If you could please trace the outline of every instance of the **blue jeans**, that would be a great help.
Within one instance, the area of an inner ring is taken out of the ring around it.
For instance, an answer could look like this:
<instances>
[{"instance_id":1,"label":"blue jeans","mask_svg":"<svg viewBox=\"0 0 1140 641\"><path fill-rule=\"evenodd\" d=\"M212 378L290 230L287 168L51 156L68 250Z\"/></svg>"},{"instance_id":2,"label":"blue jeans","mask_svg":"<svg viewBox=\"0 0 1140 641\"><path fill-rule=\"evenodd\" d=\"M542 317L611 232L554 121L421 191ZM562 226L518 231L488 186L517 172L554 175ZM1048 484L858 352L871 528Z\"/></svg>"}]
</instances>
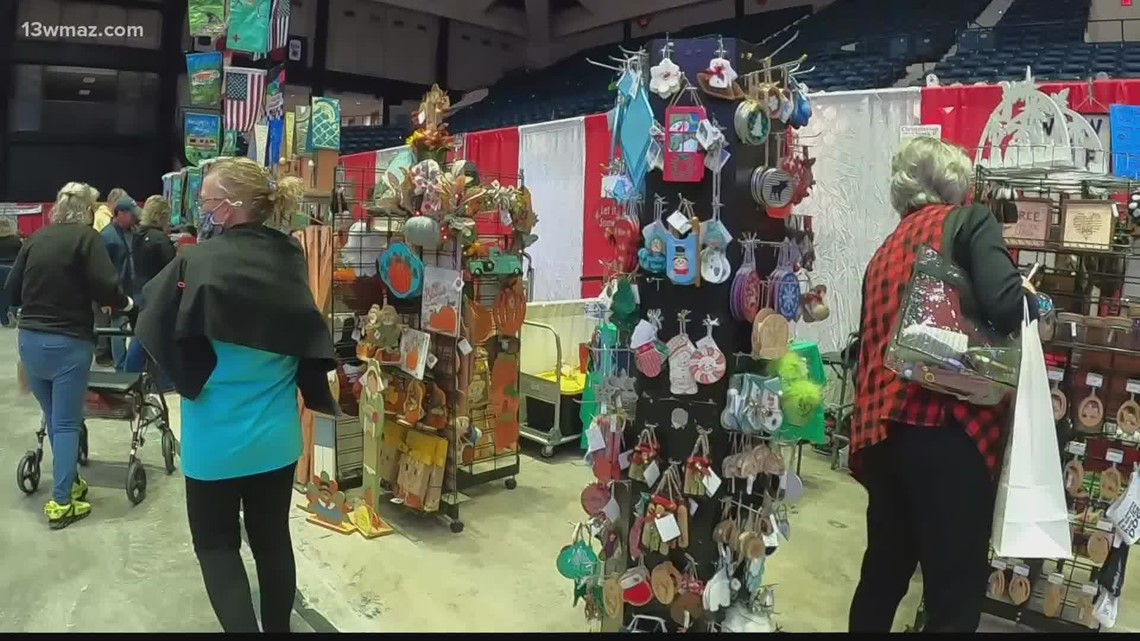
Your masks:
<instances>
[{"instance_id":1,"label":"blue jeans","mask_svg":"<svg viewBox=\"0 0 1140 641\"><path fill-rule=\"evenodd\" d=\"M18 339L20 356L29 386L41 407L46 424L53 457L53 498L57 504L66 505L71 502L71 488L76 480L81 426L84 416L84 404L94 350L94 344L85 340L69 336L36 332L20 329Z\"/></svg>"},{"instance_id":2,"label":"blue jeans","mask_svg":"<svg viewBox=\"0 0 1140 641\"><path fill-rule=\"evenodd\" d=\"M127 337L121 336L113 336L109 338L114 368L116 372L122 372L126 371L126 363L128 355L128 350ZM118 315L113 315L110 319L110 326L120 328L126 325L128 321L126 316Z\"/></svg>"}]
</instances>

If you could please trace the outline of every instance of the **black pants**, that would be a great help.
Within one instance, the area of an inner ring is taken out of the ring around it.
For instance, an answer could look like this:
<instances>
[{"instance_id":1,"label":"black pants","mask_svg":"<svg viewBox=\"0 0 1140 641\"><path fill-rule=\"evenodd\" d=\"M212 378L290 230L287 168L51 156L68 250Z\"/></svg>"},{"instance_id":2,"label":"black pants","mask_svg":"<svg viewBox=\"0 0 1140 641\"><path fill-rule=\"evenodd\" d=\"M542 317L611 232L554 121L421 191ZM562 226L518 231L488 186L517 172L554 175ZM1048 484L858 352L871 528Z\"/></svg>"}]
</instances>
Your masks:
<instances>
[{"instance_id":1,"label":"black pants","mask_svg":"<svg viewBox=\"0 0 1140 641\"><path fill-rule=\"evenodd\" d=\"M244 524L256 566L260 591L261 624L264 632L289 632L289 623L295 595L296 573L288 522L295 467L292 463L285 468L261 474L218 481L186 480L187 509L194 548L199 561L208 595L215 613L225 632L259 632L249 582L240 553L241 540L239 512L244 515Z\"/></svg>"},{"instance_id":2,"label":"black pants","mask_svg":"<svg viewBox=\"0 0 1140 641\"><path fill-rule=\"evenodd\" d=\"M900 600L905 596L916 566L921 565L927 621L925 632L975 632L978 626L988 577L988 555L995 487L984 461L971 438L960 427L922 428L901 426L892 430L889 439L862 452L862 480L868 491L867 544L859 582L849 614L850 632L890 632Z\"/></svg>"}]
</instances>

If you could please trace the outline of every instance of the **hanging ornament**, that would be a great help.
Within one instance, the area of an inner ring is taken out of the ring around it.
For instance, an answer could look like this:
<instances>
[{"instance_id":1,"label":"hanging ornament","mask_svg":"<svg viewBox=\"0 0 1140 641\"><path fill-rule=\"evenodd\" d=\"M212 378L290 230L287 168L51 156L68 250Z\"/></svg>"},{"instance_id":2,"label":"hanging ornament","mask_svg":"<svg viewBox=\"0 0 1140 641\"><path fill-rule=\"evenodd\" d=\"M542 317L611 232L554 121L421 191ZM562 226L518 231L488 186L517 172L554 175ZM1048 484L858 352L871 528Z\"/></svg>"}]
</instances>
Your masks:
<instances>
[{"instance_id":1,"label":"hanging ornament","mask_svg":"<svg viewBox=\"0 0 1140 641\"><path fill-rule=\"evenodd\" d=\"M720 172L714 172L713 177L713 199L712 203L713 217L709 220L701 223L701 240L703 246L700 253L700 261L701 277L707 282L714 284L720 284L726 282L731 274L731 265L727 257L726 251L733 238L720 219L721 204L720 199Z\"/></svg>"},{"instance_id":2,"label":"hanging ornament","mask_svg":"<svg viewBox=\"0 0 1140 641\"><path fill-rule=\"evenodd\" d=\"M726 358L715 342L712 333L713 328L719 325L719 321L711 316L707 316L703 323L706 327L706 336L701 338L696 344L694 352L689 361L690 372L696 382L704 385L708 385L718 382L724 375L726 368Z\"/></svg>"},{"instance_id":3,"label":"hanging ornament","mask_svg":"<svg viewBox=\"0 0 1140 641\"><path fill-rule=\"evenodd\" d=\"M698 82L705 93L714 97L733 101L741 99L745 94L737 82L738 74L733 68L731 61L727 59L727 52L724 48L722 39L720 39L715 57L710 60L708 67L705 71L698 73Z\"/></svg>"},{"instance_id":4,"label":"hanging ornament","mask_svg":"<svg viewBox=\"0 0 1140 641\"><path fill-rule=\"evenodd\" d=\"M661 311L657 309L647 310L646 319L640 321L635 328L631 338L630 347L635 351L635 360L638 370L646 376L653 378L659 375L663 368L664 360L668 353L667 349L657 336L661 326Z\"/></svg>"},{"instance_id":5,"label":"hanging ornament","mask_svg":"<svg viewBox=\"0 0 1140 641\"><path fill-rule=\"evenodd\" d=\"M672 103L665 110L666 142L663 152L664 159L663 178L666 182L678 182L691 183L700 182L704 176L704 153L698 137L701 122L706 120L707 113L694 89L690 87L675 96ZM677 104L682 96L688 95L692 101L693 106L681 106Z\"/></svg>"},{"instance_id":6,"label":"hanging ornament","mask_svg":"<svg viewBox=\"0 0 1140 641\"><path fill-rule=\"evenodd\" d=\"M662 60L656 65L650 68L650 79L649 90L663 99L668 99L681 90L685 80L684 74L678 65L672 61L670 57L673 47L672 41L667 41L662 51Z\"/></svg>"},{"instance_id":7,"label":"hanging ornament","mask_svg":"<svg viewBox=\"0 0 1140 641\"><path fill-rule=\"evenodd\" d=\"M684 234L680 237L671 232L667 238L666 265L666 273L671 282L678 285L689 285L699 282L698 249L701 223L693 212L692 203L681 196L679 209L670 216L670 226Z\"/></svg>"},{"instance_id":8,"label":"hanging ornament","mask_svg":"<svg viewBox=\"0 0 1140 641\"><path fill-rule=\"evenodd\" d=\"M666 245L668 241L669 232L662 221L666 200L657 194L654 204L654 220L642 230L643 246L638 252L638 264L643 271L653 274L664 274L666 270Z\"/></svg>"},{"instance_id":9,"label":"hanging ornament","mask_svg":"<svg viewBox=\"0 0 1140 641\"><path fill-rule=\"evenodd\" d=\"M404 299L411 298L419 295L422 286L423 276L423 264L420 258L403 243L398 242L389 246L379 260L379 272L382 280L391 294L397 298Z\"/></svg>"},{"instance_id":10,"label":"hanging ornament","mask_svg":"<svg viewBox=\"0 0 1140 641\"><path fill-rule=\"evenodd\" d=\"M691 395L697 393L697 387L696 382L689 367L689 363L696 349L685 331L689 310L681 310L677 315L679 326L679 333L668 342L670 373L670 392L675 395Z\"/></svg>"}]
</instances>

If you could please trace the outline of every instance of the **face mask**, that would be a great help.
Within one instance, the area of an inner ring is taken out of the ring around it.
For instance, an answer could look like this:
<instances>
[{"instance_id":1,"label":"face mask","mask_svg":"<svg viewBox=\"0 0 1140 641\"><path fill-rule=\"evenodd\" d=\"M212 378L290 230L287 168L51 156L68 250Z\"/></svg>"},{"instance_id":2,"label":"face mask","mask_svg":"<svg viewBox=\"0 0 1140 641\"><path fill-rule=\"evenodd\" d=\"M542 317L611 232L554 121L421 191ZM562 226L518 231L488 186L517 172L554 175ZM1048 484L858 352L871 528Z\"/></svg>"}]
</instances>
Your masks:
<instances>
[{"instance_id":1,"label":"face mask","mask_svg":"<svg viewBox=\"0 0 1140 641\"><path fill-rule=\"evenodd\" d=\"M220 235L224 233L226 225L224 220L217 220L216 212L224 205L228 204L233 207L241 207L241 201L234 202L224 198L213 210L202 210L203 215L199 225L199 233L198 237L199 241L206 240Z\"/></svg>"}]
</instances>

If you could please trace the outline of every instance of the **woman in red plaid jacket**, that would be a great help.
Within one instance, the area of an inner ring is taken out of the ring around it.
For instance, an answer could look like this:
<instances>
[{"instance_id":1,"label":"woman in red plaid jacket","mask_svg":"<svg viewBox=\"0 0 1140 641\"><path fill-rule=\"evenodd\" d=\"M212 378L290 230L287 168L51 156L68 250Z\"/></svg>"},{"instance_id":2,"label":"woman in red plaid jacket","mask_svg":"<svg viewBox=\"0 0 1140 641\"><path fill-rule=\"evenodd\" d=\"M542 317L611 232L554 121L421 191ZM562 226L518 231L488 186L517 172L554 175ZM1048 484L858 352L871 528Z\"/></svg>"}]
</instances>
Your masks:
<instances>
[{"instance_id":1,"label":"woman in red plaid jacket","mask_svg":"<svg viewBox=\"0 0 1140 641\"><path fill-rule=\"evenodd\" d=\"M916 138L907 143L892 160L891 203L901 216L899 225L875 253L864 276L855 408L852 421L850 447L852 471L868 491L867 548L849 617L851 632L889 632L917 564L922 569L928 631L976 631L985 592L996 475L1000 466L1007 406L977 407L905 382L884 366L884 357L920 244L938 248L968 273L982 318L1003 334L1019 329L1026 297L1021 278L1003 240L1001 225L985 206L964 206L973 174L970 159L958 148L933 138ZM1029 296L1031 314L1036 315L1036 298Z\"/></svg>"}]
</instances>

